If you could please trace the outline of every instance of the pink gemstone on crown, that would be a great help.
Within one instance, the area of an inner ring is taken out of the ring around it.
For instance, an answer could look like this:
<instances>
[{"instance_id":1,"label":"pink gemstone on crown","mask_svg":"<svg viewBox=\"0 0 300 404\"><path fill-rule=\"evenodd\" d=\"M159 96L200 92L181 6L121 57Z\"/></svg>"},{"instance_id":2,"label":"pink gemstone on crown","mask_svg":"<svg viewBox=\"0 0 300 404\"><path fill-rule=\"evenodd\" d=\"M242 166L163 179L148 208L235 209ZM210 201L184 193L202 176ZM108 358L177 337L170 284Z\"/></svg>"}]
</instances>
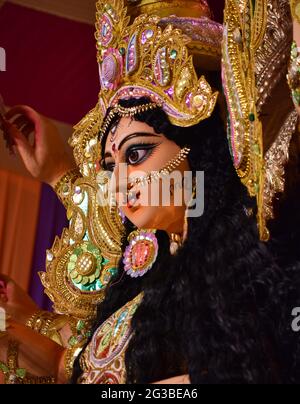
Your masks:
<instances>
[{"instance_id":1,"label":"pink gemstone on crown","mask_svg":"<svg viewBox=\"0 0 300 404\"><path fill-rule=\"evenodd\" d=\"M107 47L111 42L113 38L113 26L110 18L107 14L103 14L103 15L100 21L100 36L99 41L101 45Z\"/></svg>"},{"instance_id":2,"label":"pink gemstone on crown","mask_svg":"<svg viewBox=\"0 0 300 404\"><path fill-rule=\"evenodd\" d=\"M133 34L129 42L127 55L126 60L126 70L127 74L134 72L134 71L137 67L137 65L138 61L136 48L137 44L137 34Z\"/></svg>"},{"instance_id":3,"label":"pink gemstone on crown","mask_svg":"<svg viewBox=\"0 0 300 404\"><path fill-rule=\"evenodd\" d=\"M171 87L167 90L165 92L172 100L174 96L174 88L173 86Z\"/></svg>"},{"instance_id":4,"label":"pink gemstone on crown","mask_svg":"<svg viewBox=\"0 0 300 404\"><path fill-rule=\"evenodd\" d=\"M100 66L100 76L101 86L108 89L115 89L119 83L121 77L123 72L123 59L118 50L114 49L115 48L110 48L105 52L103 56L103 60Z\"/></svg>"},{"instance_id":5,"label":"pink gemstone on crown","mask_svg":"<svg viewBox=\"0 0 300 404\"><path fill-rule=\"evenodd\" d=\"M144 45L147 41L153 37L154 33L154 31L149 29L147 30L146 30L142 33L141 42Z\"/></svg>"},{"instance_id":6,"label":"pink gemstone on crown","mask_svg":"<svg viewBox=\"0 0 300 404\"><path fill-rule=\"evenodd\" d=\"M186 100L185 101L188 108L191 108L191 103L193 94L191 93L190 93L186 96Z\"/></svg>"},{"instance_id":7,"label":"pink gemstone on crown","mask_svg":"<svg viewBox=\"0 0 300 404\"><path fill-rule=\"evenodd\" d=\"M116 61L113 55L108 55L104 60L102 64L102 76L104 84L106 83L110 84L113 83L116 77L117 73L117 68Z\"/></svg>"}]
</instances>

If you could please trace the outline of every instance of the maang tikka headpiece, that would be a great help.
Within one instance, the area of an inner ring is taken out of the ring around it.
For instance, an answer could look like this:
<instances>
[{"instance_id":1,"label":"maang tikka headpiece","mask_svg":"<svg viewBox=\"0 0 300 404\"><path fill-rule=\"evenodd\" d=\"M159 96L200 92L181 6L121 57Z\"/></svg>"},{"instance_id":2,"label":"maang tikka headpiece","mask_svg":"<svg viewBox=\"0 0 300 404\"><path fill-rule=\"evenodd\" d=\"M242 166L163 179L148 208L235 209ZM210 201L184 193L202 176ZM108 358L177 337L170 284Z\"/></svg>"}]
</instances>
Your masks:
<instances>
[{"instance_id":1,"label":"maang tikka headpiece","mask_svg":"<svg viewBox=\"0 0 300 404\"><path fill-rule=\"evenodd\" d=\"M198 79L193 63L192 57L189 53L187 45L190 39L179 30L170 25L163 29L159 26L160 17L155 16L141 15L134 20L133 24L129 25L129 17L123 0L113 0L109 2L101 0L97 2L97 14L96 33L101 90L99 96L100 105L104 116L106 115L108 108L117 108L121 99L148 97L152 103L161 106L168 116L172 124L184 127L192 126L209 117L215 106L218 93L213 91L203 76Z\"/></svg>"}]
</instances>

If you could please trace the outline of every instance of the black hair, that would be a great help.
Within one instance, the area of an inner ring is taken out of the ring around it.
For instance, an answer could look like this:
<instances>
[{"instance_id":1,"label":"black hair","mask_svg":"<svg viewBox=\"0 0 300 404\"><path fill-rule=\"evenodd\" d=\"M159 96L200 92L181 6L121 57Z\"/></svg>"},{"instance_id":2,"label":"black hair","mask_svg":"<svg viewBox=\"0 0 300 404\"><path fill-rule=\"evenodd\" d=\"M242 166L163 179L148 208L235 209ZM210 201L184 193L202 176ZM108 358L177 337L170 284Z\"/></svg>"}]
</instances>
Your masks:
<instances>
[{"instance_id":1,"label":"black hair","mask_svg":"<svg viewBox=\"0 0 300 404\"><path fill-rule=\"evenodd\" d=\"M161 133L181 146L188 145L192 148L188 160L193 173L198 170L205 172L205 185L204 189L205 211L201 217L189 219L187 240L176 256L170 256L168 235L162 231L157 232L159 244L159 255L152 269L142 278L134 279L124 274L122 259L119 265L119 275L107 290L105 300L99 306L93 332L112 314L143 291L144 297L132 320L132 336L126 354L127 383L149 383L188 373L192 383L285 383L299 381L298 352L295 333L291 330L291 305L300 305L299 290L290 283L295 277L296 268L291 273L280 268L267 246L259 241L255 213L255 202L249 197L234 170L223 125L217 109L209 119L189 128L173 126L162 108L139 113L134 119L149 124L157 133ZM129 107L147 103L148 99L121 101L122 106ZM77 359L72 382L77 380L81 370ZM126 223L127 235L132 229L132 224ZM122 247L126 247L126 236Z\"/></svg>"}]
</instances>

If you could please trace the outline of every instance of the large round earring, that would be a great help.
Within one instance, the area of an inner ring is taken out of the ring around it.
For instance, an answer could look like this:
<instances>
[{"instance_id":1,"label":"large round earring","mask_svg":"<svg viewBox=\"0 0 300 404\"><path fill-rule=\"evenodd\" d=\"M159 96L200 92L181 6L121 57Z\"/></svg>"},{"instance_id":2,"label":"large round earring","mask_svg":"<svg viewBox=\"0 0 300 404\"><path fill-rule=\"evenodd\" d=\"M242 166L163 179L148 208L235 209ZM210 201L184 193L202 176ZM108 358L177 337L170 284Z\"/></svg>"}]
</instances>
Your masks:
<instances>
[{"instance_id":1,"label":"large round earring","mask_svg":"<svg viewBox=\"0 0 300 404\"><path fill-rule=\"evenodd\" d=\"M129 244L126 248L123 257L124 269L127 274L134 278L142 276L150 270L153 266L156 260L158 253L158 242L156 236L155 237L156 230L138 230L131 233L128 237Z\"/></svg>"}]
</instances>

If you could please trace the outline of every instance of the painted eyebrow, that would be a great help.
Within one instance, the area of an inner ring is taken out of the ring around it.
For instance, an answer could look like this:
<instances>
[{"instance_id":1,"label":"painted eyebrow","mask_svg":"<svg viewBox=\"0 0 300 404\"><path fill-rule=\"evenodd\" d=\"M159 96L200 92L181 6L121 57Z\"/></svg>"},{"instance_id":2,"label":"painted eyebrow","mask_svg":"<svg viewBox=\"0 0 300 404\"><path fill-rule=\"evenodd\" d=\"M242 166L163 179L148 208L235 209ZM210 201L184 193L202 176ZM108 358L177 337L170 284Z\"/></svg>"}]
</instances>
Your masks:
<instances>
[{"instance_id":1,"label":"painted eyebrow","mask_svg":"<svg viewBox=\"0 0 300 404\"><path fill-rule=\"evenodd\" d=\"M121 141L119 147L118 146L118 151L120 151L121 147L127 142L133 138L138 137L160 137L160 136L153 133L141 132L136 132L129 135ZM111 152L106 152L104 155L104 159L112 156Z\"/></svg>"},{"instance_id":2,"label":"painted eyebrow","mask_svg":"<svg viewBox=\"0 0 300 404\"><path fill-rule=\"evenodd\" d=\"M118 147L118 151L120 151L120 150L124 144L133 138L138 137L160 137L160 136L153 133L141 132L137 132L129 135L121 141Z\"/></svg>"}]
</instances>

